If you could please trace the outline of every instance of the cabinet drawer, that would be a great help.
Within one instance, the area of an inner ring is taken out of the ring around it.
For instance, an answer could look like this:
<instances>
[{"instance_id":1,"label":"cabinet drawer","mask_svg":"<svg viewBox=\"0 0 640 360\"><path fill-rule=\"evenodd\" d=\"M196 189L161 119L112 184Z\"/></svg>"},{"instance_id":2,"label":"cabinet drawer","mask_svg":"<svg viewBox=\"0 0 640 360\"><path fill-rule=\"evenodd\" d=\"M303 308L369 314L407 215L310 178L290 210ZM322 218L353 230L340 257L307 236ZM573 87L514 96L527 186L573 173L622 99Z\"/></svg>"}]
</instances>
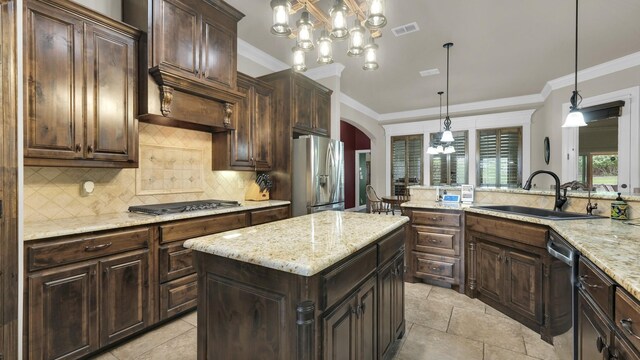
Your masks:
<instances>
[{"instance_id":1,"label":"cabinet drawer","mask_svg":"<svg viewBox=\"0 0 640 360\"><path fill-rule=\"evenodd\" d=\"M28 271L33 271L37 270L109 255L148 247L151 236L150 228L140 228L131 230L112 232L96 235L89 235L74 237L69 237L64 239L38 244L27 244L26 255L27 253Z\"/></svg>"},{"instance_id":2,"label":"cabinet drawer","mask_svg":"<svg viewBox=\"0 0 640 360\"><path fill-rule=\"evenodd\" d=\"M394 233L378 243L378 264L383 264L394 257L405 242L405 228L403 227Z\"/></svg>"},{"instance_id":3,"label":"cabinet drawer","mask_svg":"<svg viewBox=\"0 0 640 360\"><path fill-rule=\"evenodd\" d=\"M193 259L192 250L183 247L183 242L182 241L160 246L159 251L159 279L160 283L164 282L195 273L195 269L193 267Z\"/></svg>"},{"instance_id":4,"label":"cabinet drawer","mask_svg":"<svg viewBox=\"0 0 640 360\"><path fill-rule=\"evenodd\" d=\"M367 276L375 271L377 266L377 246L373 245L352 259L332 270L328 273L322 276L324 300L324 307L321 309L326 309L353 290L357 284L364 280Z\"/></svg>"},{"instance_id":5,"label":"cabinet drawer","mask_svg":"<svg viewBox=\"0 0 640 360\"><path fill-rule=\"evenodd\" d=\"M163 320L193 308L197 305L197 274L193 274L179 279L168 282L164 284L160 285L160 320Z\"/></svg>"},{"instance_id":6,"label":"cabinet drawer","mask_svg":"<svg viewBox=\"0 0 640 360\"><path fill-rule=\"evenodd\" d=\"M245 227L246 225L246 213L235 213L233 214L223 215L201 219L186 220L172 223L160 226L160 239L161 243L183 240Z\"/></svg>"},{"instance_id":7,"label":"cabinet drawer","mask_svg":"<svg viewBox=\"0 0 640 360\"><path fill-rule=\"evenodd\" d=\"M437 212L417 211L413 211L412 222L415 225L425 225L440 226L459 227L461 224L461 214L457 213L445 213Z\"/></svg>"},{"instance_id":8,"label":"cabinet drawer","mask_svg":"<svg viewBox=\"0 0 640 360\"><path fill-rule=\"evenodd\" d=\"M416 276L420 276L453 284L458 284L459 273L460 269L460 261L459 259L441 256L422 254L414 252L414 267L416 270Z\"/></svg>"},{"instance_id":9,"label":"cabinet drawer","mask_svg":"<svg viewBox=\"0 0 640 360\"><path fill-rule=\"evenodd\" d=\"M467 231L471 231L479 233L488 234L498 237L541 248L546 249L546 245L549 231L547 226L534 225L522 222L492 217L493 216L482 216L474 214L467 214L465 223Z\"/></svg>"},{"instance_id":10,"label":"cabinet drawer","mask_svg":"<svg viewBox=\"0 0 640 360\"><path fill-rule=\"evenodd\" d=\"M611 320L613 317L613 306L614 284L607 276L587 260L583 257L580 257L578 273L578 287L585 291L607 316Z\"/></svg>"},{"instance_id":11,"label":"cabinet drawer","mask_svg":"<svg viewBox=\"0 0 640 360\"><path fill-rule=\"evenodd\" d=\"M289 206L274 208L269 209L252 211L251 214L251 226L275 221L285 219L289 217Z\"/></svg>"},{"instance_id":12,"label":"cabinet drawer","mask_svg":"<svg viewBox=\"0 0 640 360\"><path fill-rule=\"evenodd\" d=\"M615 321L616 325L635 348L640 352L640 303L634 299L621 289L617 288L615 294Z\"/></svg>"},{"instance_id":13,"label":"cabinet drawer","mask_svg":"<svg viewBox=\"0 0 640 360\"><path fill-rule=\"evenodd\" d=\"M460 255L460 246L461 232L460 230L418 226L414 226L415 238L414 250L427 253L451 256L456 256Z\"/></svg>"}]
</instances>

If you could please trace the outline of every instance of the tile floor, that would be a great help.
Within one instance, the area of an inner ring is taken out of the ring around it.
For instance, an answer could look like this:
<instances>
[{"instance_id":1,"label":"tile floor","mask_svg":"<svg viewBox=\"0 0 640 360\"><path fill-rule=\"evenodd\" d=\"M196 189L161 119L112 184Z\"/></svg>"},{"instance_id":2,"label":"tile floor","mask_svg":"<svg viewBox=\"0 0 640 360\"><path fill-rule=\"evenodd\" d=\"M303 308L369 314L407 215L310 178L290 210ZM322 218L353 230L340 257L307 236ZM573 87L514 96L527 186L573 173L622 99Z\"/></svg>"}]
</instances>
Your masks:
<instances>
[{"instance_id":1,"label":"tile floor","mask_svg":"<svg viewBox=\"0 0 640 360\"><path fill-rule=\"evenodd\" d=\"M537 334L481 302L451 290L423 284L406 284L406 335L397 345L396 360L436 359L441 360L557 360L553 347L541 340ZM178 360L196 359L196 313L192 312L153 331L136 338L95 358L102 360L157 359Z\"/></svg>"}]
</instances>

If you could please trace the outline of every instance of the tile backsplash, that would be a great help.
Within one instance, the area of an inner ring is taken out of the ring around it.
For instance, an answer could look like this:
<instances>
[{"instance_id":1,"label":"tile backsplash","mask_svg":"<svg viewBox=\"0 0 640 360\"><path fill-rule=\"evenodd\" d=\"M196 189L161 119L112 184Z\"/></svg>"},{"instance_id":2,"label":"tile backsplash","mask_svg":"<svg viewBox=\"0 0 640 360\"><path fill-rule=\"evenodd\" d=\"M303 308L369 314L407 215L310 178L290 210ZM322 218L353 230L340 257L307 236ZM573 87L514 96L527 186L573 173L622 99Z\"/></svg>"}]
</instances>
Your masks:
<instances>
[{"instance_id":1,"label":"tile backsplash","mask_svg":"<svg viewBox=\"0 0 640 360\"><path fill-rule=\"evenodd\" d=\"M243 200L246 188L255 180L255 172L211 171L212 138L210 133L175 128L149 124L140 122L139 127L140 155L140 169L107 169L85 168L35 167L24 167L24 217L26 222L70 218L93 215L125 212L129 206L134 205L207 199ZM96 190L90 196L81 196L81 183L87 180L94 181Z\"/></svg>"}]
</instances>

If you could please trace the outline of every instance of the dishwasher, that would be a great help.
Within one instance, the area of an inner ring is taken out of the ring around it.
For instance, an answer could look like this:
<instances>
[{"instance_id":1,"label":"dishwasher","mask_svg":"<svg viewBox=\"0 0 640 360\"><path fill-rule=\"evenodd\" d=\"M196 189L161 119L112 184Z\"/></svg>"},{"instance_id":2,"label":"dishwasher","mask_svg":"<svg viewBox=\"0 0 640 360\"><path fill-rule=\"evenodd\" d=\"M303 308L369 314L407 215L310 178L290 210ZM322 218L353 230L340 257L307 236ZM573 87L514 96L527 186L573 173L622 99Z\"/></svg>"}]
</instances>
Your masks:
<instances>
[{"instance_id":1,"label":"dishwasher","mask_svg":"<svg viewBox=\"0 0 640 360\"><path fill-rule=\"evenodd\" d=\"M550 231L547 246L548 253L553 257L563 262L566 266L570 267L571 285L572 288L570 292L571 300L571 328L565 332L554 337L553 341L556 354L560 360L577 360L578 351L577 350L578 345L576 340L578 328L577 323L578 317L577 317L578 266L578 262L579 252L570 244L554 231Z\"/></svg>"}]
</instances>

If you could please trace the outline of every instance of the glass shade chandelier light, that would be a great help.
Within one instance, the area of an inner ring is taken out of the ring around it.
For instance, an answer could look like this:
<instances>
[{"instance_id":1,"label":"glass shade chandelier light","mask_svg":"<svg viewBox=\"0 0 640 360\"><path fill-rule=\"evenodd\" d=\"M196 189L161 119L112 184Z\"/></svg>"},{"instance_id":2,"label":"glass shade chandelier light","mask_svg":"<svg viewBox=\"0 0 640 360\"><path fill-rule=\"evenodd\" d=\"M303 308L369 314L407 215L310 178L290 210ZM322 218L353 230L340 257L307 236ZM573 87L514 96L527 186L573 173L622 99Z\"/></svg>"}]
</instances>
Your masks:
<instances>
[{"instance_id":1,"label":"glass shade chandelier light","mask_svg":"<svg viewBox=\"0 0 640 360\"><path fill-rule=\"evenodd\" d=\"M385 0L366 0L368 8L364 11L364 0L339 0L335 0L334 5L329 9L328 14L318 8L314 1L298 0L292 8L292 1L282 0L272 0L270 4L273 11L273 25L270 32L278 36L296 38L296 46L292 48L293 64L293 69L297 71L306 71L305 54L317 47L317 64L333 64L333 47L337 41L349 39L347 51L347 55L353 57L364 56L363 70L375 70L379 68L377 57L378 46L373 39L381 35L381 28L386 25L387 20L384 14ZM294 31L289 27L289 15L301 9L304 9ZM311 13L315 19L315 26L322 29L315 45L313 40L314 24L309 17ZM353 27L349 28L349 18L353 14L356 18L353 23ZM367 37L367 28L369 32Z\"/></svg>"},{"instance_id":2,"label":"glass shade chandelier light","mask_svg":"<svg viewBox=\"0 0 640 360\"><path fill-rule=\"evenodd\" d=\"M454 140L451 130L451 120L449 116L449 55L450 49L453 45L453 43L447 43L442 46L447 49L447 64L446 87L446 117L444 121L445 129L442 135L441 142L448 143L453 142Z\"/></svg>"},{"instance_id":3,"label":"glass shade chandelier light","mask_svg":"<svg viewBox=\"0 0 640 360\"><path fill-rule=\"evenodd\" d=\"M442 94L445 92L439 91L438 94L440 98L440 114L439 119L440 131L436 135L436 140L432 141L428 149L427 150L427 154L433 155L440 154L448 154L455 153L455 147L451 144L443 144L440 139L442 135Z\"/></svg>"},{"instance_id":4,"label":"glass shade chandelier light","mask_svg":"<svg viewBox=\"0 0 640 360\"><path fill-rule=\"evenodd\" d=\"M583 98L579 94L577 87L578 79L577 81L578 71L578 0L576 0L576 11L575 34L575 73L574 90L570 99L571 106L570 111L562 127L581 127L587 125L585 121L582 113L579 108L579 105Z\"/></svg>"}]
</instances>

